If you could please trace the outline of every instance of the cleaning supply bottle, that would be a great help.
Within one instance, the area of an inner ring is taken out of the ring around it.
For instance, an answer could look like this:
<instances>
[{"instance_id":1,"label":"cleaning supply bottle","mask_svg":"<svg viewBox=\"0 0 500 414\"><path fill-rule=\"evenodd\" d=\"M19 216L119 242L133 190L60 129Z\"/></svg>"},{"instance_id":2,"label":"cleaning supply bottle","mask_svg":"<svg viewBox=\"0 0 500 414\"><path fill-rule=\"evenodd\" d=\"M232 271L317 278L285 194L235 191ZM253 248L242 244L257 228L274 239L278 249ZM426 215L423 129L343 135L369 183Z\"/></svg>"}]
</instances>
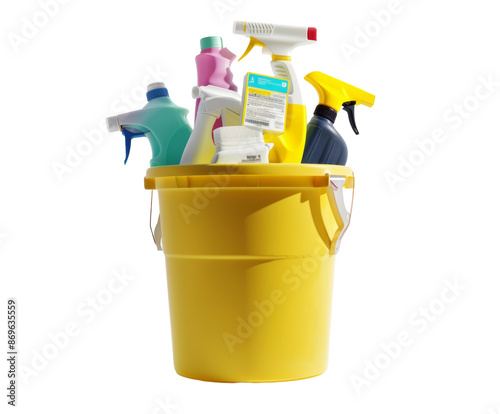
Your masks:
<instances>
[{"instance_id":1,"label":"cleaning supply bottle","mask_svg":"<svg viewBox=\"0 0 500 414\"><path fill-rule=\"evenodd\" d=\"M232 63L237 56L223 46L223 41L221 37L215 36L201 38L200 42L201 52L195 58L198 76L197 86L206 86L211 85L237 92L238 88L233 82L233 75L230 69ZM214 130L222 126L222 120L218 118L213 127ZM196 101L195 112L195 119L196 121L200 101L199 97Z\"/></svg>"},{"instance_id":2,"label":"cleaning supply bottle","mask_svg":"<svg viewBox=\"0 0 500 414\"><path fill-rule=\"evenodd\" d=\"M252 126L230 126L217 129L214 133L216 152L211 162L213 164L257 163L268 163L268 155L273 143L264 143L263 131L261 128Z\"/></svg>"},{"instance_id":3,"label":"cleaning supply bottle","mask_svg":"<svg viewBox=\"0 0 500 414\"><path fill-rule=\"evenodd\" d=\"M213 127L217 120L221 119L222 126L234 126L239 124L241 108L241 97L237 92L210 85L209 86L193 87L192 92L193 98L201 100L198 110L198 115L195 122L194 128L190 136L181 159L181 164L209 164L215 153L215 147L212 138Z\"/></svg>"},{"instance_id":4,"label":"cleaning supply bottle","mask_svg":"<svg viewBox=\"0 0 500 414\"><path fill-rule=\"evenodd\" d=\"M341 107L348 113L349 121L355 133L359 134L355 121L354 112L355 106L361 104L372 107L374 103L375 96L346 83L320 72L316 71L305 76L305 80L312 84L318 92L319 98L319 104L316 108L313 116L308 124L305 148L302 163L341 165L346 165L348 153L347 147L344 140L334 127L334 122Z\"/></svg>"},{"instance_id":5,"label":"cleaning supply bottle","mask_svg":"<svg viewBox=\"0 0 500 414\"><path fill-rule=\"evenodd\" d=\"M235 21L233 29L233 33L245 35L250 38L249 45L240 60L244 58L255 46L260 46L272 54L271 65L274 75L279 78L284 78L290 81L285 131L281 136L265 134L265 140L275 144L269 156L270 162L293 163L300 163L303 155L305 140L307 119L306 108L302 100L299 85L291 60L291 53L295 47L314 43L317 39L317 32L315 27L300 27L251 22Z\"/></svg>"},{"instance_id":6,"label":"cleaning supply bottle","mask_svg":"<svg viewBox=\"0 0 500 414\"><path fill-rule=\"evenodd\" d=\"M125 165L129 156L131 145L131 139L139 137L147 137L149 141L152 151L151 167L179 164L185 147L192 131L186 117L188 110L174 104L169 97L168 91L163 82L156 82L147 86L147 98L148 102L143 109L130 112L107 118L107 127L109 132L121 131L125 138L126 154Z\"/></svg>"}]
</instances>

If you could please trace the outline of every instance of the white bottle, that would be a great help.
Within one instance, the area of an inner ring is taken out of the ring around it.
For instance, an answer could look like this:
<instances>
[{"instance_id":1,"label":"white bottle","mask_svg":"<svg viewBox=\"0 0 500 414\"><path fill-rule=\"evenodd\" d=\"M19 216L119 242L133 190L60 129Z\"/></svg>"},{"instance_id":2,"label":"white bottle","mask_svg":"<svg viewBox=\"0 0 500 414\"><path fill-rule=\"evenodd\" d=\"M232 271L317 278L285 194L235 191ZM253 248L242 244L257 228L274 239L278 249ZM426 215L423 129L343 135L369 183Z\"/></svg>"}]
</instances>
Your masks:
<instances>
[{"instance_id":1,"label":"white bottle","mask_svg":"<svg viewBox=\"0 0 500 414\"><path fill-rule=\"evenodd\" d=\"M193 130L185 148L181 160L181 164L208 164L213 157L215 150L212 140L212 133L213 127L217 119L222 116L222 122L224 126L238 124L241 110L241 96L236 92L211 85L198 87L198 86L193 87L192 92L193 98L200 99L197 116Z\"/></svg>"},{"instance_id":2,"label":"white bottle","mask_svg":"<svg viewBox=\"0 0 500 414\"><path fill-rule=\"evenodd\" d=\"M230 126L228 127L221 127L214 131L214 136L216 151L211 163L216 164L256 163L269 163L268 154L273 145L264 142L263 132L261 128L248 126Z\"/></svg>"}]
</instances>

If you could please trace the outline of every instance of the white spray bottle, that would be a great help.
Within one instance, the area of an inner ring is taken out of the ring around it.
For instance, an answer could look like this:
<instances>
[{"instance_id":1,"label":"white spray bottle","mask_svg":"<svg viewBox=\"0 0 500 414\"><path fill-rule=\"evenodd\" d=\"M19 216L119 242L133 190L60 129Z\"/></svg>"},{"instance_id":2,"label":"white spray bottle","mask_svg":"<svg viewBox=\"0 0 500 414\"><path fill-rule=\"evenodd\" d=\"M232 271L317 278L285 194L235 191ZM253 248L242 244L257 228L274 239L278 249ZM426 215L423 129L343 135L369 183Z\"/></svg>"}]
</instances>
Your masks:
<instances>
[{"instance_id":1,"label":"white spray bottle","mask_svg":"<svg viewBox=\"0 0 500 414\"><path fill-rule=\"evenodd\" d=\"M291 56L292 51L298 46L316 43L317 37L317 30L313 27L301 27L252 22L236 21L233 28L235 34L244 35L250 39L247 49L239 60L243 59L255 46L263 47L264 51L272 53L271 66L275 77L288 79L290 82L289 87L288 104L285 128L285 132L280 136L265 134L266 141L276 144L269 156L271 162L300 163L304 152L307 120L306 109L301 96L298 79L293 68Z\"/></svg>"},{"instance_id":2,"label":"white spray bottle","mask_svg":"<svg viewBox=\"0 0 500 414\"><path fill-rule=\"evenodd\" d=\"M234 126L239 125L241 108L241 95L234 91L210 85L206 86L195 86L192 90L192 97L195 99L200 99L197 115L193 131L188 141L181 159L181 164L209 164L215 153L215 146L212 139L212 129L217 119L221 116L223 126Z\"/></svg>"}]
</instances>

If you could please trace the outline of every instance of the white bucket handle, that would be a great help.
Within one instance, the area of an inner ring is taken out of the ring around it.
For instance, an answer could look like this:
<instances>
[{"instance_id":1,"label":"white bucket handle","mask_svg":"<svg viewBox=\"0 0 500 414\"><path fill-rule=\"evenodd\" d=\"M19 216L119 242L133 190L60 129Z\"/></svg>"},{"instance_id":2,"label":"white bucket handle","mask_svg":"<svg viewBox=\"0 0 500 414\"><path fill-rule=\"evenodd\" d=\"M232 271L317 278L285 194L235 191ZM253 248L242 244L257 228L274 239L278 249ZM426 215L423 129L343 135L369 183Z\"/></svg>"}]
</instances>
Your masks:
<instances>
[{"instance_id":1,"label":"white bucket handle","mask_svg":"<svg viewBox=\"0 0 500 414\"><path fill-rule=\"evenodd\" d=\"M154 194L154 190L151 190L151 196L150 217L150 228L153 239L158 251L162 251L163 250L162 245L162 236L161 221L161 217L159 213L156 225L154 230L153 232L152 223L153 202Z\"/></svg>"},{"instance_id":2,"label":"white bucket handle","mask_svg":"<svg viewBox=\"0 0 500 414\"><path fill-rule=\"evenodd\" d=\"M333 255L337 254L340 248L341 241L350 223L352 209L354 196L354 186L352 189L352 200L350 210L348 211L345 204L343 191L346 183L346 177L342 176L329 176L330 183L330 187L327 191L329 201L332 212L338 225L338 228L332 238L330 246L330 254Z\"/></svg>"}]
</instances>

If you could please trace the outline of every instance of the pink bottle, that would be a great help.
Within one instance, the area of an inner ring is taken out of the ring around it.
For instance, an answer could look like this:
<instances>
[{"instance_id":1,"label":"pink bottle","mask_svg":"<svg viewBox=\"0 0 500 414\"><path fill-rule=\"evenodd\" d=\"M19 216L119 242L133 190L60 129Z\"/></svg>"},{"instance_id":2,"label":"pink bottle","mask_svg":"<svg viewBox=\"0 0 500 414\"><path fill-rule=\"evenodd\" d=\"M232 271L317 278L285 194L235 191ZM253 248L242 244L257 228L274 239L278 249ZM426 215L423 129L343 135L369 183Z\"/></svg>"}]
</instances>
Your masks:
<instances>
[{"instance_id":1,"label":"pink bottle","mask_svg":"<svg viewBox=\"0 0 500 414\"><path fill-rule=\"evenodd\" d=\"M198 86L204 86L211 85L235 91L237 91L237 87L233 82L233 75L230 69L230 65L237 56L231 52L227 48L223 48L223 42L221 37L215 36L211 36L200 39L201 52L195 59L197 67L198 77ZM220 118L216 120L213 130L222 126L222 120ZM200 99L196 99L195 120L197 113Z\"/></svg>"}]
</instances>

